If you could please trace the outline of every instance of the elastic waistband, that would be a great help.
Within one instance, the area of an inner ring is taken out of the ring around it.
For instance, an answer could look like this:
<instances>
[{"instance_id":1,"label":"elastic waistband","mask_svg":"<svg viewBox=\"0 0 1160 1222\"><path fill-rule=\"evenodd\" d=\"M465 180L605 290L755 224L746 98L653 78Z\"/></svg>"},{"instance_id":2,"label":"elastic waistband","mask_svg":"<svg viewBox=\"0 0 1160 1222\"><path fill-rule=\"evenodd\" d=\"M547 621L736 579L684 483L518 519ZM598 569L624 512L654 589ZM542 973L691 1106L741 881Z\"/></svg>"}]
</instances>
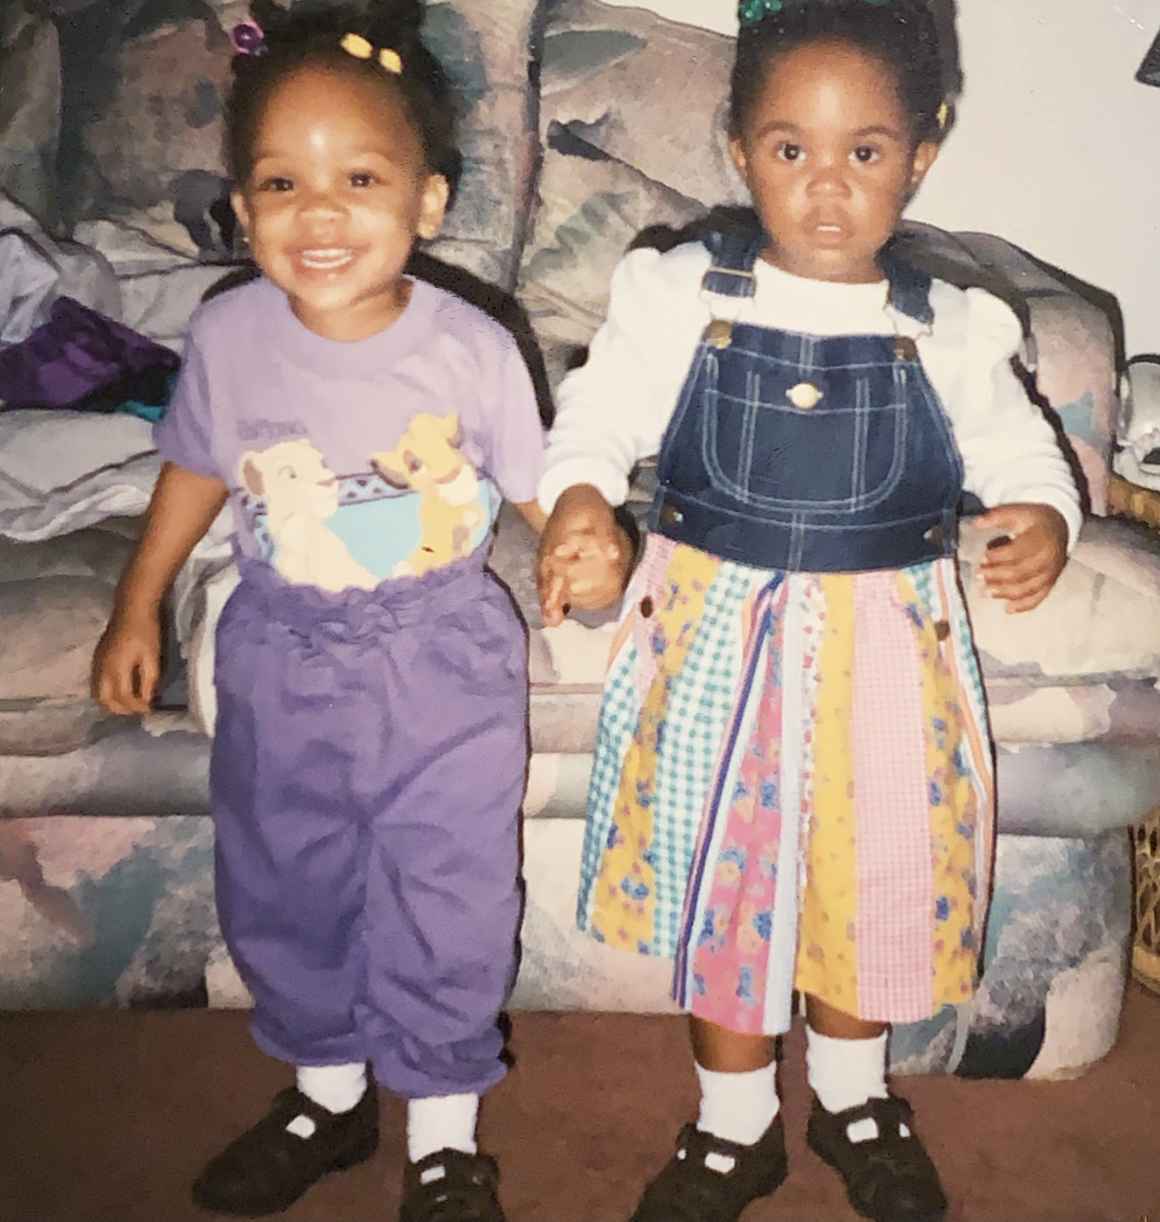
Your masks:
<instances>
[{"instance_id":1,"label":"elastic waistband","mask_svg":"<svg viewBox=\"0 0 1160 1222\"><path fill-rule=\"evenodd\" d=\"M388 578L372 589L351 588L333 593L312 586L285 581L270 564L247 557L237 559L242 582L238 593L259 603L269 618L297 631L310 632L327 623L349 627L356 632L369 623L392 628L418 624L430 618L432 604L477 596L488 577L485 567L487 548L482 546L471 556L418 577Z\"/></svg>"}]
</instances>

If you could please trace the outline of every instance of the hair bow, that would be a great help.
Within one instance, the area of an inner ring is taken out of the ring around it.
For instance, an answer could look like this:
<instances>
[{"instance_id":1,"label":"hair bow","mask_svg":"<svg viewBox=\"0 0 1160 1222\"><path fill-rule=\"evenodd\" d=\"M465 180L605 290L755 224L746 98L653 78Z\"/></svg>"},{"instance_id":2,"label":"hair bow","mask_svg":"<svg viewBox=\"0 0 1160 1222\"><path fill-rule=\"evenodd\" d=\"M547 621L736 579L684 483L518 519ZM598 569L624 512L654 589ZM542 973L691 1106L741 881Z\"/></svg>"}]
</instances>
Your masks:
<instances>
[{"instance_id":1,"label":"hair bow","mask_svg":"<svg viewBox=\"0 0 1160 1222\"><path fill-rule=\"evenodd\" d=\"M267 49L264 32L255 20L249 19L235 25L231 31L231 41L236 51L240 54L257 56L265 53Z\"/></svg>"},{"instance_id":2,"label":"hair bow","mask_svg":"<svg viewBox=\"0 0 1160 1222\"><path fill-rule=\"evenodd\" d=\"M340 41L341 48L353 57L363 60L375 59L382 68L393 75L400 75L403 70L403 61L398 52L390 48L375 48L371 42L364 37L355 33L346 33Z\"/></svg>"}]
</instances>

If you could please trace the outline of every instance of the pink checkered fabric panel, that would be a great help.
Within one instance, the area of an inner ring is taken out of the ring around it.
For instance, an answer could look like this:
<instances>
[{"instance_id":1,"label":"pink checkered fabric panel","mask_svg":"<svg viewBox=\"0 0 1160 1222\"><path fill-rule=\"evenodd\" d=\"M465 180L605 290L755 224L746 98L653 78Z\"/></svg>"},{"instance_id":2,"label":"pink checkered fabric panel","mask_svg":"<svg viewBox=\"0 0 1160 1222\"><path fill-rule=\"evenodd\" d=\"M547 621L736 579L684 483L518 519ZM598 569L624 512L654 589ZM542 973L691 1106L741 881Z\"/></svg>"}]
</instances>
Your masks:
<instances>
[{"instance_id":1,"label":"pink checkered fabric panel","mask_svg":"<svg viewBox=\"0 0 1160 1222\"><path fill-rule=\"evenodd\" d=\"M932 993L932 877L921 663L916 651L914 630L897 607L896 574L870 573L859 576L855 594L854 727L854 806L859 896L857 922L859 1012L865 1016L889 1014L894 1021L916 1021L930 1016Z\"/></svg>"}]
</instances>

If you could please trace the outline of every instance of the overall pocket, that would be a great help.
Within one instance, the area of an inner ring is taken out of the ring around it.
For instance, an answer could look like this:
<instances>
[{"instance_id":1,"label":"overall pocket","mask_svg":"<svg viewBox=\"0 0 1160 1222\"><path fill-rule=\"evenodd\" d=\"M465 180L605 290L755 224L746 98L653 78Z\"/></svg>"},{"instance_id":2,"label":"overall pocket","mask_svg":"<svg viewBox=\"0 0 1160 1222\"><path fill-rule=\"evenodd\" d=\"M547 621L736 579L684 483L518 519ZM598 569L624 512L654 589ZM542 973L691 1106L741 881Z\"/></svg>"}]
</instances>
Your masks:
<instances>
[{"instance_id":1,"label":"overall pocket","mask_svg":"<svg viewBox=\"0 0 1160 1222\"><path fill-rule=\"evenodd\" d=\"M898 365L869 364L806 371L774 361L755 361L750 358L731 370L727 361L708 371L703 384L703 459L713 486L752 508L785 511L858 511L871 508L893 493L903 475L908 432L906 369Z\"/></svg>"}]
</instances>

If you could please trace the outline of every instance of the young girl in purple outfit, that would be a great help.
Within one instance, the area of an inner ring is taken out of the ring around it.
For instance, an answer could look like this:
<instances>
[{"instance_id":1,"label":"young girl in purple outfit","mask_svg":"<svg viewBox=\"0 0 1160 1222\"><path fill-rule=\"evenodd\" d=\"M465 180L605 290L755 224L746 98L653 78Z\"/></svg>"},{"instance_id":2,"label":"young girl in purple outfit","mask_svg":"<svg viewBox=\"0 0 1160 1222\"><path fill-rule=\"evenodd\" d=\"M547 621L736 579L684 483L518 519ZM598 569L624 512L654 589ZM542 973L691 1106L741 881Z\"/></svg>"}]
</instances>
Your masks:
<instances>
[{"instance_id":1,"label":"young girl in purple outfit","mask_svg":"<svg viewBox=\"0 0 1160 1222\"><path fill-rule=\"evenodd\" d=\"M886 1088L886 1028L968 1000L976 984L993 844L992 760L982 689L955 563L960 495L967 490L991 508L966 529L995 543L981 567L989 592L1017 613L1038 605L1056 581L1080 522L1076 490L1052 430L1010 367L1023 336L1012 310L982 289L959 290L902 261L890 242L905 206L937 158L948 110L933 19L922 0L743 0L732 88L731 153L752 194L757 223L664 253L639 249L622 260L587 364L563 380L539 499L551 516L542 539L541 594L549 624L566 609L605 606L619 595L630 551L613 518L635 462L660 452L648 543L629 587L609 666L594 760L579 896L579 924L612 947L675 958L674 995L689 1012L702 1109L633 1213L633 1222L732 1222L788 1173L771 1038L789 1029L795 991L804 999L812 1105L808 1142L843 1177L852 1206L877 1222L935 1222L947 1202L905 1102Z\"/></svg>"},{"instance_id":2,"label":"young girl in purple outfit","mask_svg":"<svg viewBox=\"0 0 1160 1222\"><path fill-rule=\"evenodd\" d=\"M278 1095L269 1114L214 1158L193 1186L196 1203L213 1211L250 1216L285 1209L322 1175L369 1158L379 1139L375 1082L408 1099L402 1222L495 1222L502 1219L494 1161L476 1151L479 1096L504 1076L498 1016L513 980L519 911L517 819L526 768L527 675L525 635L509 596L484 566L501 496L542 527L534 497L542 463L542 432L530 379L509 333L465 301L404 274L415 240L434 238L442 222L455 165L450 101L443 73L418 38L419 5L406 2L295 15L261 2L234 35L238 51L227 125L236 210L262 278L207 302L193 317L177 394L156 436L165 463L141 542L119 586L114 612L95 659L95 695L114 713L147 711L157 682L160 601L180 566L227 499L231 503L241 583L222 614L217 640L218 711L211 766L219 919L232 956L254 997L253 1036L265 1051L296 1066L296 1084Z\"/></svg>"}]
</instances>

